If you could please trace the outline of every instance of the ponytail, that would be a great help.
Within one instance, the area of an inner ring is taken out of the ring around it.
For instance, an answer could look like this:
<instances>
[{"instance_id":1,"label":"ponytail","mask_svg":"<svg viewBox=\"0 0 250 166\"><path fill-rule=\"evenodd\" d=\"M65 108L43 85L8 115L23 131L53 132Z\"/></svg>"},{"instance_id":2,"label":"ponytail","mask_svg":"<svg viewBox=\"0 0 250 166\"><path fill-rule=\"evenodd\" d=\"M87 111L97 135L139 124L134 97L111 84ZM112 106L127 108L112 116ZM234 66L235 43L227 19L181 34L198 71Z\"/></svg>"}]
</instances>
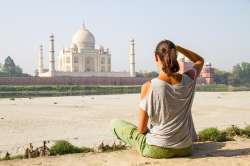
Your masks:
<instances>
[{"instance_id":1,"label":"ponytail","mask_svg":"<svg viewBox=\"0 0 250 166\"><path fill-rule=\"evenodd\" d=\"M155 52L155 57L157 54L163 64L162 69L165 73L169 74L178 72L180 68L177 60L177 56L176 47L174 43L168 40L162 40L157 46Z\"/></svg>"}]
</instances>

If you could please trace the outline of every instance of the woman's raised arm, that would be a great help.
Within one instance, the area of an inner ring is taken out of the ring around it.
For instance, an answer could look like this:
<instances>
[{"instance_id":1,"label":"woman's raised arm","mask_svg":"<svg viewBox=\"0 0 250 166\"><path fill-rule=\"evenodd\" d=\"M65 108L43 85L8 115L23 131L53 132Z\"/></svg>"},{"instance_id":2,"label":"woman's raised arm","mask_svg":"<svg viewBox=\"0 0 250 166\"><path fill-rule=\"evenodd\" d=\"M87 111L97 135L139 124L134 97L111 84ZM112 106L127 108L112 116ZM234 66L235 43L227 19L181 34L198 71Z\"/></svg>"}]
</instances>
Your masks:
<instances>
[{"instance_id":1,"label":"woman's raised arm","mask_svg":"<svg viewBox=\"0 0 250 166\"><path fill-rule=\"evenodd\" d=\"M192 51L187 49L180 46L176 46L176 50L183 54L185 56L193 62L194 64L193 68L197 71L195 72L191 70L184 72L186 73L193 79L197 78L199 76L204 64L204 59L200 56Z\"/></svg>"}]
</instances>

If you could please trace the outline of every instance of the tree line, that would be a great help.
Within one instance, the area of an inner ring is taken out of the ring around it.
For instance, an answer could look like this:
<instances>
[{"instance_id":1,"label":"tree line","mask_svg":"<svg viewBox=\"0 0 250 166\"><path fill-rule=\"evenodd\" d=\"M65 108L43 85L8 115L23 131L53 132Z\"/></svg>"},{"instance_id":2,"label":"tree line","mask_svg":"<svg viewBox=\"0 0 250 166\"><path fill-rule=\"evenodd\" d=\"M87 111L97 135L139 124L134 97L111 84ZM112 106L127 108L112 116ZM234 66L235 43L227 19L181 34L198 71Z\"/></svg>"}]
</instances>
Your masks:
<instances>
[{"instance_id":1,"label":"tree line","mask_svg":"<svg viewBox=\"0 0 250 166\"><path fill-rule=\"evenodd\" d=\"M241 62L243 63L236 64L233 68L231 72L225 71L215 68L214 71L214 80L216 84L222 84L236 86L246 86L250 87L250 63L246 62ZM158 75L158 73L154 71L150 72L145 72L139 71L141 72L137 72L136 75L138 77L147 77L151 78L159 76Z\"/></svg>"},{"instance_id":2,"label":"tree line","mask_svg":"<svg viewBox=\"0 0 250 166\"><path fill-rule=\"evenodd\" d=\"M225 71L215 68L214 71L214 80L216 84L222 84L236 86L246 86L250 87L250 63L246 62L241 62L243 63L236 64L233 68L231 72ZM0 76L30 76L27 74L23 73L23 71L21 67L15 64L14 60L9 56L4 60L4 64L0 64ZM137 72L136 75L138 77L147 77L151 78L159 76L158 75L158 73L154 71L148 72L144 72L140 71L142 72Z\"/></svg>"},{"instance_id":3,"label":"tree line","mask_svg":"<svg viewBox=\"0 0 250 166\"><path fill-rule=\"evenodd\" d=\"M4 64L1 64L0 62L0 76L8 76L6 77L11 76L30 76L27 74L23 73L23 71L21 67L15 64L14 60L9 56L4 60Z\"/></svg>"},{"instance_id":4,"label":"tree line","mask_svg":"<svg viewBox=\"0 0 250 166\"><path fill-rule=\"evenodd\" d=\"M250 87L250 63L246 62L241 62L243 63L236 64L233 68L231 72L223 71L224 70L215 69L214 74L214 79L217 85L218 84L223 84L235 86L246 86Z\"/></svg>"}]
</instances>

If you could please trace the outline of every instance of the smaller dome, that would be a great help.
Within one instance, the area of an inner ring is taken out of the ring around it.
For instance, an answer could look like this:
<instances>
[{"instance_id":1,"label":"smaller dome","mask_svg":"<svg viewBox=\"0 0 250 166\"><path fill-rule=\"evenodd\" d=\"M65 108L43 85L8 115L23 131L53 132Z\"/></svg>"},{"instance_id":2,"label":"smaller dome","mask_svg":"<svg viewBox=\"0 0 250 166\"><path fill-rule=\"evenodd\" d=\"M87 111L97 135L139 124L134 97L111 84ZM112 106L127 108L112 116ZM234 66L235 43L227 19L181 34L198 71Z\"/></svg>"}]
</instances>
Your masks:
<instances>
[{"instance_id":1,"label":"smaller dome","mask_svg":"<svg viewBox=\"0 0 250 166\"><path fill-rule=\"evenodd\" d=\"M84 26L79 29L81 30L79 30L73 35L72 40L72 45L75 45L80 49L84 48L93 49L95 48L95 40L94 36L89 30L84 27L86 26Z\"/></svg>"},{"instance_id":2,"label":"smaller dome","mask_svg":"<svg viewBox=\"0 0 250 166\"><path fill-rule=\"evenodd\" d=\"M70 48L77 48L77 45L73 43L72 43Z\"/></svg>"}]
</instances>

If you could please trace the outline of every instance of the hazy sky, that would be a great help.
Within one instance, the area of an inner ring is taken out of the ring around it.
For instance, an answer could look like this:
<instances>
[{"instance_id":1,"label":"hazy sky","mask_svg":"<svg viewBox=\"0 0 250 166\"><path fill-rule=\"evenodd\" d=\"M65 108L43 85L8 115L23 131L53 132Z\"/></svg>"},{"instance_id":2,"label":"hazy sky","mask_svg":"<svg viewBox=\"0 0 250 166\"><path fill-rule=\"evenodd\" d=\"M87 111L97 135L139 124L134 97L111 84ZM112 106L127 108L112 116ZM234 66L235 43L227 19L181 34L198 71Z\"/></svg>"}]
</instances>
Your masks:
<instances>
[{"instance_id":1,"label":"hazy sky","mask_svg":"<svg viewBox=\"0 0 250 166\"><path fill-rule=\"evenodd\" d=\"M156 43L163 39L169 39L176 43L195 51L204 57L207 62L211 62L216 67L226 70L230 70L234 64L244 61L250 62L250 0L160 0L54 0L0 0L0 61L2 62L8 56L12 56L15 62L23 68L25 72L33 74L37 66L37 56L40 43L44 44L45 57L44 57L46 68L48 64L48 37L52 31L55 35L56 59L61 48L70 46L72 36L81 26L84 19L86 27L94 34L97 48L100 44L111 49L112 55L112 70L128 70L128 40L133 37L136 43L136 70L155 70L153 59L153 53Z\"/></svg>"}]
</instances>

